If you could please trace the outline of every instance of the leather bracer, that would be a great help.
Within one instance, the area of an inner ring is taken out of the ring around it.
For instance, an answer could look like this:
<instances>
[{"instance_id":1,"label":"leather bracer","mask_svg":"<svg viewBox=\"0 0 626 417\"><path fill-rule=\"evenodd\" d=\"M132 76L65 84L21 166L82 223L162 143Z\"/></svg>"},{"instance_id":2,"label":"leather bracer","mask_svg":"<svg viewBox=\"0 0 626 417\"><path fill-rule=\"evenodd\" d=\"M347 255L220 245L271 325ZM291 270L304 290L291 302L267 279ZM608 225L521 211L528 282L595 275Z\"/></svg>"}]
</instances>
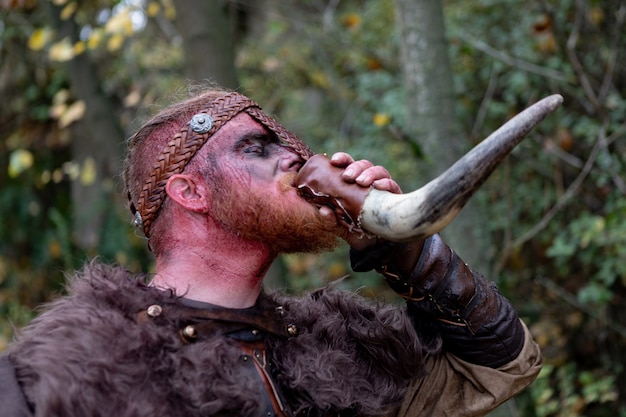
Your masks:
<instances>
[{"instance_id":1,"label":"leather bracer","mask_svg":"<svg viewBox=\"0 0 626 417\"><path fill-rule=\"evenodd\" d=\"M407 301L409 311L418 322L421 328L427 327L441 334L446 350L470 362L493 367L500 366L514 359L523 347L524 331L515 311L509 301L500 294L495 286L488 284L481 274L471 270L437 234L421 242L403 243L385 242L367 251L350 253L354 271L375 269L383 275L390 287Z\"/></svg>"}]
</instances>

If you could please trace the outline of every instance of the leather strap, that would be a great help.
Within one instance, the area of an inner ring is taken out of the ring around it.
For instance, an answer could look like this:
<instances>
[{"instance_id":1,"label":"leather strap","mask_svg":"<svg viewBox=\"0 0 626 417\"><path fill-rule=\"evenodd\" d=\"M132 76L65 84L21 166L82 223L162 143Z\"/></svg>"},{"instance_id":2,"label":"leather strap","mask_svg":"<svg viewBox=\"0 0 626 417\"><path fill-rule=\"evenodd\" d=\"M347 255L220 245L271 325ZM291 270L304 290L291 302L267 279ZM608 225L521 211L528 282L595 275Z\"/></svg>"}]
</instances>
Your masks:
<instances>
[{"instance_id":1,"label":"leather strap","mask_svg":"<svg viewBox=\"0 0 626 417\"><path fill-rule=\"evenodd\" d=\"M285 406L285 402L268 368L269 363L266 357L266 353L265 346L263 341L257 341L255 342L240 342L241 349L244 354L243 358L247 361L252 361L264 386L270 402L275 416L282 417L286 417L291 414Z\"/></svg>"},{"instance_id":2,"label":"leather strap","mask_svg":"<svg viewBox=\"0 0 626 417\"><path fill-rule=\"evenodd\" d=\"M231 309L218 306L213 306L205 308L197 308L189 307L179 304L154 304L135 314L135 321L141 324L150 321L161 322L165 320L176 323L182 333L187 330L189 334L181 333L181 336L185 342L191 342L196 339L209 338L216 335L230 333L247 328L257 329L271 335L283 338L291 337L297 335L297 329L294 324L287 324L282 317L282 306L275 306L268 308L263 308L256 306L246 309Z\"/></svg>"},{"instance_id":3,"label":"leather strap","mask_svg":"<svg viewBox=\"0 0 626 417\"><path fill-rule=\"evenodd\" d=\"M251 372L250 378L259 378L264 388L266 404L261 406L261 411L268 410L266 416L289 417L291 414L285 406L285 402L268 368L270 364L266 357L266 352L263 334L268 334L282 338L287 338L296 334L294 325L286 325L282 317L282 306L271 304L266 299L263 306L257 305L247 309L231 309L218 306L207 306L200 308L191 307L180 304L153 304L135 314L135 321L140 324L152 321L159 323L164 322L176 324L181 340L185 343L192 343L210 339L216 336L227 336L236 341L242 352L242 360L248 364L244 368Z\"/></svg>"}]
</instances>

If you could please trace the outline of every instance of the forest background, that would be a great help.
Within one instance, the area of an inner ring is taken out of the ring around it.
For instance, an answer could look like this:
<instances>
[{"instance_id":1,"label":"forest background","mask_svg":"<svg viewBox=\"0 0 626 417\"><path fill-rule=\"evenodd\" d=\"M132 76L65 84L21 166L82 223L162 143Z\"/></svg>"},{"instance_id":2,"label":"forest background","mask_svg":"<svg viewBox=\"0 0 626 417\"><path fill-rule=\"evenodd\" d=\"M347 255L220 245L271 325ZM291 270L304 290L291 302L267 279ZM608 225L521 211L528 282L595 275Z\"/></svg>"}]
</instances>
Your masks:
<instances>
[{"instance_id":1,"label":"forest background","mask_svg":"<svg viewBox=\"0 0 626 417\"><path fill-rule=\"evenodd\" d=\"M626 185L625 181L626 91L626 0L300 0L120 0L0 0L0 335L1 352L17 331L37 314L36 306L63 293L65 276L93 257L126 265L130 270L151 272L152 262L143 239L132 229L119 174L126 138L155 110L187 94L190 84L212 80L250 96L319 152L345 151L387 167L405 191L414 189L447 168L458 157L532 102L555 92L564 95L564 105L539 125L494 174L443 234L464 259L498 284L529 324L545 355L545 368L530 389L492 414L504 416L626 416ZM379 299L399 302L375 274L350 274L345 247L334 254L282 256L273 267L267 285L299 293L348 275L342 284Z\"/></svg>"}]
</instances>

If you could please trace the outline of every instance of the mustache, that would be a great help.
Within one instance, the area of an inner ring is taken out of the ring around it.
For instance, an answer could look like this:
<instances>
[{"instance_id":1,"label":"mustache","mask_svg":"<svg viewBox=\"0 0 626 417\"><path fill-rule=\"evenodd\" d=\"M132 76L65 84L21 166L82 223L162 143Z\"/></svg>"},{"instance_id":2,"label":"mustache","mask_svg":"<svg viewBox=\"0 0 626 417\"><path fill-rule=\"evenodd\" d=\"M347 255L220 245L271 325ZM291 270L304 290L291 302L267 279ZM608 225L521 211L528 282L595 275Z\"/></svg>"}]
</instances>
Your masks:
<instances>
[{"instance_id":1,"label":"mustache","mask_svg":"<svg viewBox=\"0 0 626 417\"><path fill-rule=\"evenodd\" d=\"M297 172L290 172L286 174L279 180L279 186L281 191L286 192L288 191L296 188L295 181L296 175L297 177Z\"/></svg>"}]
</instances>

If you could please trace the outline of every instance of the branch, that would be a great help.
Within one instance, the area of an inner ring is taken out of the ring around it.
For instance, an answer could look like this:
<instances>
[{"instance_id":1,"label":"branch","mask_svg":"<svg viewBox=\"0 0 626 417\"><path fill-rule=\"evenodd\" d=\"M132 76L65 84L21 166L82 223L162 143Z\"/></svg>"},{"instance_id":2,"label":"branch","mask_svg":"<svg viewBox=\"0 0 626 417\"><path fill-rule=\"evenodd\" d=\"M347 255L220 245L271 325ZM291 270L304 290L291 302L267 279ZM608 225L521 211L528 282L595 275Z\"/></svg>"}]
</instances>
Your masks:
<instances>
[{"instance_id":1,"label":"branch","mask_svg":"<svg viewBox=\"0 0 626 417\"><path fill-rule=\"evenodd\" d=\"M493 65L491 70L490 77L486 91L478 111L474 125L473 125L470 137L471 138L478 136L480 128L481 128L487 113L489 105L492 99L498 84L499 75L499 71L495 67L495 65Z\"/></svg>"},{"instance_id":2,"label":"branch","mask_svg":"<svg viewBox=\"0 0 626 417\"><path fill-rule=\"evenodd\" d=\"M465 33L461 33L459 39L468 43L476 49L506 64L524 71L562 82L567 83L569 82L566 74L555 70L545 68L540 66L509 55L492 47L483 41L476 39Z\"/></svg>"},{"instance_id":3,"label":"branch","mask_svg":"<svg viewBox=\"0 0 626 417\"><path fill-rule=\"evenodd\" d=\"M575 295L571 293L550 279L540 276L535 276L533 280L571 305L575 308L585 313L594 319L602 322L608 328L616 332L624 338L626 338L626 327L612 321L605 317L602 317L597 311L581 302L577 299Z\"/></svg>"},{"instance_id":4,"label":"branch","mask_svg":"<svg viewBox=\"0 0 626 417\"><path fill-rule=\"evenodd\" d=\"M626 195L626 184L622 178L618 170L616 167L608 149L609 144L613 142L625 128L626 124L624 124L618 129L609 137L603 136L600 139L602 148L608 155L607 161L609 161L608 163L607 170L610 172L612 180L614 184L619 190L622 194Z\"/></svg>"},{"instance_id":5,"label":"branch","mask_svg":"<svg viewBox=\"0 0 626 417\"><path fill-rule=\"evenodd\" d=\"M325 8L322 17L322 21L324 30L327 31L332 28L333 22L333 18L336 10L339 4L339 0L331 0Z\"/></svg>"},{"instance_id":6,"label":"branch","mask_svg":"<svg viewBox=\"0 0 626 417\"><path fill-rule=\"evenodd\" d=\"M593 88L575 51L579 36L583 18L583 8L582 1L578 0L574 26L566 43L566 52L572 66L576 74L580 84L587 98L591 103L594 110L600 114L602 109L597 96Z\"/></svg>"},{"instance_id":7,"label":"branch","mask_svg":"<svg viewBox=\"0 0 626 417\"><path fill-rule=\"evenodd\" d=\"M621 38L622 29L626 15L626 4L622 3L616 13L616 21L609 54L606 65L607 69L600 89L599 98L600 102L604 102L608 96L611 89L614 78L614 71L619 49L619 41Z\"/></svg>"},{"instance_id":8,"label":"branch","mask_svg":"<svg viewBox=\"0 0 626 417\"><path fill-rule=\"evenodd\" d=\"M494 268L492 276L496 276L502 270L512 251L531 239L541 231L545 229L549 223L569 201L576 193L590 172L600 151L606 142L606 123L601 127L593 147L583 168L576 178L559 198L552 208L549 210L537 224L521 236L514 240L506 242L499 261Z\"/></svg>"}]
</instances>

